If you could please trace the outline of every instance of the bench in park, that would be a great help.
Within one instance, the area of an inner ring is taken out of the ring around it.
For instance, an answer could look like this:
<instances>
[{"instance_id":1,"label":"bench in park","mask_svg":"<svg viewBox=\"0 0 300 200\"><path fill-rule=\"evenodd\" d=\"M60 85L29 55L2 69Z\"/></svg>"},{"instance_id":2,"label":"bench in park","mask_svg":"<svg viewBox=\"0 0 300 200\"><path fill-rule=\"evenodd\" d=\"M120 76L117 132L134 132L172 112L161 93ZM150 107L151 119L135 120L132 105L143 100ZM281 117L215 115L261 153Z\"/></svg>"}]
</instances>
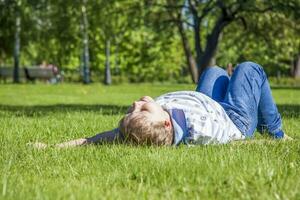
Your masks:
<instances>
[{"instance_id":1,"label":"bench in park","mask_svg":"<svg viewBox=\"0 0 300 200\"><path fill-rule=\"evenodd\" d=\"M55 74L52 68L48 68L32 67L25 67L19 69L19 79L22 80L22 79L28 81L35 81L36 79L45 80L50 80L54 78L57 78L57 74ZM8 67L0 67L0 77L5 83L7 79L13 79L14 72L14 68Z\"/></svg>"}]
</instances>

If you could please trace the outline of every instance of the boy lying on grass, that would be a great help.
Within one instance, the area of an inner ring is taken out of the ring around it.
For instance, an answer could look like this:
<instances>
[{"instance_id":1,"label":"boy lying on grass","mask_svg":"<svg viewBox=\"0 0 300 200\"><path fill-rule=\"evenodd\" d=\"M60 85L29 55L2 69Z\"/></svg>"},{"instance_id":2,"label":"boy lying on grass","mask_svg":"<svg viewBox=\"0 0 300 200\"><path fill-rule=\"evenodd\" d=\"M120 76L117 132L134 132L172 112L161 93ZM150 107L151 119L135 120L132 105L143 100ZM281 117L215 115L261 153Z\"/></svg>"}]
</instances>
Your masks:
<instances>
[{"instance_id":1,"label":"boy lying on grass","mask_svg":"<svg viewBox=\"0 0 300 200\"><path fill-rule=\"evenodd\" d=\"M276 139L289 138L284 133L282 129L282 120L272 97L270 87L265 72L261 66L252 62L245 62L237 66L231 78L227 75L226 71L218 67L211 67L206 69L200 78L196 91L181 91L169 93L160 96L154 100L150 96L145 96L134 102L124 117L120 120L119 127L110 131L101 133L89 138L78 139L55 145L57 147L69 147L90 144L94 144L116 142L128 142L138 144L171 145L188 144L221 144L252 137L256 129L260 132L268 131L271 137ZM41 143L36 143L35 146L39 148L44 148L48 145Z\"/></svg>"}]
</instances>

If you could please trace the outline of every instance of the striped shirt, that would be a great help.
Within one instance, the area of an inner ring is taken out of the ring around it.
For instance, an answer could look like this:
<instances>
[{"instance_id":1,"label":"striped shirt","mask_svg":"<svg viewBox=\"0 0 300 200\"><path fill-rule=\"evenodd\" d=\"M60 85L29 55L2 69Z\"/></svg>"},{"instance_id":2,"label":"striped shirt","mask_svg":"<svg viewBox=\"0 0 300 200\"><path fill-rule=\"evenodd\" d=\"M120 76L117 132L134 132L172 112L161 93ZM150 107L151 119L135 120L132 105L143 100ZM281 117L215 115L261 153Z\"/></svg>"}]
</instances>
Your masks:
<instances>
[{"instance_id":1,"label":"striped shirt","mask_svg":"<svg viewBox=\"0 0 300 200\"><path fill-rule=\"evenodd\" d=\"M182 142L189 144L218 144L227 143L231 141L244 139L245 137L238 129L228 116L220 104L202 93L193 91L179 91L165 94L160 96L155 99L156 103L162 106L170 114L172 121L174 133L174 144L176 145ZM175 117L177 112L178 111L183 111L183 117ZM183 123L179 122L181 121L186 121Z\"/></svg>"}]
</instances>

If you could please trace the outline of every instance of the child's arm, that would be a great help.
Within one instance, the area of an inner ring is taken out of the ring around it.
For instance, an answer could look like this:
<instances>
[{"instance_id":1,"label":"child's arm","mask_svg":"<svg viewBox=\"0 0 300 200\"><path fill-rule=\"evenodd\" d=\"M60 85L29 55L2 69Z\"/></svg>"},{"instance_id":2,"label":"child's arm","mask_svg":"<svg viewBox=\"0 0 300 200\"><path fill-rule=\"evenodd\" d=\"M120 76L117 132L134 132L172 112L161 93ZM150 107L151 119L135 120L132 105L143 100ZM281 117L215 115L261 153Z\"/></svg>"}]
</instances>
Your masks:
<instances>
[{"instance_id":1,"label":"child's arm","mask_svg":"<svg viewBox=\"0 0 300 200\"><path fill-rule=\"evenodd\" d=\"M80 138L78 139L72 140L65 142L57 144L54 145L54 147L60 148L64 148L73 147L85 145L87 144L87 139L85 138Z\"/></svg>"},{"instance_id":2,"label":"child's arm","mask_svg":"<svg viewBox=\"0 0 300 200\"><path fill-rule=\"evenodd\" d=\"M108 131L103 132L89 138L86 138L86 143L89 144L97 144L106 143L121 142L125 140L121 134L120 135L119 128L115 128L115 129Z\"/></svg>"},{"instance_id":3,"label":"child's arm","mask_svg":"<svg viewBox=\"0 0 300 200\"><path fill-rule=\"evenodd\" d=\"M286 134L284 134L283 140L292 140L294 139Z\"/></svg>"},{"instance_id":4,"label":"child's arm","mask_svg":"<svg viewBox=\"0 0 300 200\"><path fill-rule=\"evenodd\" d=\"M62 148L73 147L91 144L111 143L116 142L122 142L123 138L120 136L119 129L117 128L112 130L103 132L91 137L87 138L81 138L73 140L58 144L55 145L55 147Z\"/></svg>"},{"instance_id":5,"label":"child's arm","mask_svg":"<svg viewBox=\"0 0 300 200\"><path fill-rule=\"evenodd\" d=\"M64 148L81 146L91 144L111 143L114 142L122 142L123 140L123 138L119 132L119 129L117 128L112 130L103 132L89 138L81 138L65 142L57 144L54 145L54 147L60 148ZM34 147L39 149L43 149L49 147L46 144L37 142L37 143L30 144Z\"/></svg>"}]
</instances>

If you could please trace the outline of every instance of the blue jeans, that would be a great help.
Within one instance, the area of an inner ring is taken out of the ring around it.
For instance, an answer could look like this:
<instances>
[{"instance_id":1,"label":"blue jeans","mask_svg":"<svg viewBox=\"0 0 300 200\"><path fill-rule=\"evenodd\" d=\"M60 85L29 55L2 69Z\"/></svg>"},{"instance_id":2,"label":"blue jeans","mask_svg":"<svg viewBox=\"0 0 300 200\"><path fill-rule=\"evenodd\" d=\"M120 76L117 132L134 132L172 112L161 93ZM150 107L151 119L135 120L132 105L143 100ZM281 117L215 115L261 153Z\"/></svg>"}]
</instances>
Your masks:
<instances>
[{"instance_id":1,"label":"blue jeans","mask_svg":"<svg viewBox=\"0 0 300 200\"><path fill-rule=\"evenodd\" d=\"M252 137L256 128L261 132L265 127L271 135L276 138L282 138L284 134L282 130L282 120L272 96L271 91L265 72L261 66L252 62L244 62L237 66L231 78L230 79L226 71L218 67L210 67L206 69L200 77L196 91L203 93L210 97L222 105L228 115L240 131L247 137Z\"/></svg>"}]
</instances>

